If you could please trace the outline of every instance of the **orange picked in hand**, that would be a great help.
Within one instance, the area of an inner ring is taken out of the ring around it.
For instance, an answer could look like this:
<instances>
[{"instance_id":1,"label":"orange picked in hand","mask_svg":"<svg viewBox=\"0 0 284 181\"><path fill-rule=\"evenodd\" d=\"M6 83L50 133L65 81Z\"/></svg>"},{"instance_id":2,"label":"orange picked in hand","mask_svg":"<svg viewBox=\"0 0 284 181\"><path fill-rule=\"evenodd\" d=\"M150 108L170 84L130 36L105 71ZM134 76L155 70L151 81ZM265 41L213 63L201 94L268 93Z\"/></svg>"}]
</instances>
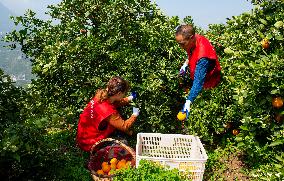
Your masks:
<instances>
[{"instance_id":1,"label":"orange picked in hand","mask_svg":"<svg viewBox=\"0 0 284 181\"><path fill-rule=\"evenodd\" d=\"M181 110L177 115L177 119L181 121L184 121L186 118L186 113L183 113Z\"/></svg>"}]
</instances>

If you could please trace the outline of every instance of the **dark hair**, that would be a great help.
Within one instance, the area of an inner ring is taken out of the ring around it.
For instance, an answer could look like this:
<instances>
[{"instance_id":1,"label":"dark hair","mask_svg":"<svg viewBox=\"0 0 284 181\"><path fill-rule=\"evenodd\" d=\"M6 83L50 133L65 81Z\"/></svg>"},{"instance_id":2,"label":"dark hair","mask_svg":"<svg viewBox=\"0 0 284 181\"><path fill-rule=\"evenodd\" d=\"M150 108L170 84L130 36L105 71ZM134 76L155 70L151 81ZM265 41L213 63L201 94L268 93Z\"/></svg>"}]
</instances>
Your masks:
<instances>
[{"instance_id":1,"label":"dark hair","mask_svg":"<svg viewBox=\"0 0 284 181\"><path fill-rule=\"evenodd\" d=\"M96 98L101 102L114 95L120 92L124 93L128 91L130 87L128 81L127 81L122 78L118 76L111 78L107 84L107 85L106 89L99 89L96 94Z\"/></svg>"},{"instance_id":2,"label":"dark hair","mask_svg":"<svg viewBox=\"0 0 284 181\"><path fill-rule=\"evenodd\" d=\"M178 35L182 35L184 39L188 40L193 35L195 35L195 30L193 26L189 24L185 25L181 25L177 27L175 35L177 36Z\"/></svg>"}]
</instances>

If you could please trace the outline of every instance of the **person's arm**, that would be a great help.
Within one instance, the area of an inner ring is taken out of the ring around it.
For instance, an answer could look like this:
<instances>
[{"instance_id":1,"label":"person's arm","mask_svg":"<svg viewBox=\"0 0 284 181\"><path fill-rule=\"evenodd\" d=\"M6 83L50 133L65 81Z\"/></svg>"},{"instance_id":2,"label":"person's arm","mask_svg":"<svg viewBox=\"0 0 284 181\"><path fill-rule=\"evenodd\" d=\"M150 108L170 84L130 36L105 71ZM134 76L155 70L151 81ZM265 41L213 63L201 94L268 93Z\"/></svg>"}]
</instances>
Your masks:
<instances>
[{"instance_id":1,"label":"person's arm","mask_svg":"<svg viewBox=\"0 0 284 181\"><path fill-rule=\"evenodd\" d=\"M115 103L113 104L117 107L119 107L129 105L129 103L131 100L127 97L123 98L121 100L113 102Z\"/></svg>"},{"instance_id":2,"label":"person's arm","mask_svg":"<svg viewBox=\"0 0 284 181\"><path fill-rule=\"evenodd\" d=\"M129 119L125 120L123 120L121 116L120 117L119 113L115 113L117 114L112 114L108 119L109 124L116 128L117 129L126 133L130 135L132 134L132 130L131 132L129 129L133 124L137 118L137 116L136 115L132 115Z\"/></svg>"},{"instance_id":3,"label":"person's arm","mask_svg":"<svg viewBox=\"0 0 284 181\"><path fill-rule=\"evenodd\" d=\"M135 98L136 100L137 94L134 90L132 93L131 91L131 95L122 99L118 101L114 102L114 105L117 107L126 106L124 105L129 105L129 102L133 101Z\"/></svg>"},{"instance_id":4,"label":"person's arm","mask_svg":"<svg viewBox=\"0 0 284 181\"><path fill-rule=\"evenodd\" d=\"M192 87L188 96L187 99L191 101L191 104L194 101L201 91L203 87L205 80L206 74L210 64L209 60L206 58L201 58L198 62L196 66L193 83Z\"/></svg>"}]
</instances>

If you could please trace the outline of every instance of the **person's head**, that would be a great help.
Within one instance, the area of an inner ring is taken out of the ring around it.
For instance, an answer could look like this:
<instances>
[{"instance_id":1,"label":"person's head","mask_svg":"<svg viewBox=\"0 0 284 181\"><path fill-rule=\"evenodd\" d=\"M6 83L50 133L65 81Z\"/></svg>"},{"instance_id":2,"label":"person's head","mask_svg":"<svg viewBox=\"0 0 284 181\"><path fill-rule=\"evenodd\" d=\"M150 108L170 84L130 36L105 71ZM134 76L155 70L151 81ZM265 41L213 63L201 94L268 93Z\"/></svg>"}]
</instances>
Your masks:
<instances>
[{"instance_id":1,"label":"person's head","mask_svg":"<svg viewBox=\"0 0 284 181\"><path fill-rule=\"evenodd\" d=\"M113 101L119 100L125 96L125 95L128 91L130 87L128 82L122 78L118 76L115 76L109 80L107 84L106 89L102 89L98 90L96 94L96 98L100 100L98 101L102 101L110 98Z\"/></svg>"},{"instance_id":2,"label":"person's head","mask_svg":"<svg viewBox=\"0 0 284 181\"><path fill-rule=\"evenodd\" d=\"M180 25L176 30L175 37L177 42L180 46L182 48L187 51L195 46L195 30L193 26L191 25Z\"/></svg>"}]
</instances>

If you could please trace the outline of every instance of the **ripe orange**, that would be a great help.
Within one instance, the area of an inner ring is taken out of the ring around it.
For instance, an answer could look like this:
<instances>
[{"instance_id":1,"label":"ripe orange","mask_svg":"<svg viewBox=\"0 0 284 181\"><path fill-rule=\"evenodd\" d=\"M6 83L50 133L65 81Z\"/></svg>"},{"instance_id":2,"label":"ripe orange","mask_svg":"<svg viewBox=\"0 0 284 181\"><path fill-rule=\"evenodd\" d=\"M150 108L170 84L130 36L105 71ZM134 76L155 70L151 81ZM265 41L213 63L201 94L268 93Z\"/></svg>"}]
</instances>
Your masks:
<instances>
[{"instance_id":1,"label":"ripe orange","mask_svg":"<svg viewBox=\"0 0 284 181\"><path fill-rule=\"evenodd\" d=\"M102 169L104 173L108 173L111 169L111 166L107 164L106 164L102 166Z\"/></svg>"},{"instance_id":2,"label":"ripe orange","mask_svg":"<svg viewBox=\"0 0 284 181\"><path fill-rule=\"evenodd\" d=\"M101 167L105 166L103 165L108 165L108 162L102 162Z\"/></svg>"},{"instance_id":3,"label":"ripe orange","mask_svg":"<svg viewBox=\"0 0 284 181\"><path fill-rule=\"evenodd\" d=\"M186 118L186 113L184 113L180 111L177 115L177 119L181 121L185 120Z\"/></svg>"},{"instance_id":4,"label":"ripe orange","mask_svg":"<svg viewBox=\"0 0 284 181\"><path fill-rule=\"evenodd\" d=\"M261 42L261 46L262 44L263 49L268 49L270 44L269 40L265 38L265 40L264 38Z\"/></svg>"},{"instance_id":5,"label":"ripe orange","mask_svg":"<svg viewBox=\"0 0 284 181\"><path fill-rule=\"evenodd\" d=\"M102 170L97 170L97 174L102 175L104 175L104 171Z\"/></svg>"},{"instance_id":6,"label":"ripe orange","mask_svg":"<svg viewBox=\"0 0 284 181\"><path fill-rule=\"evenodd\" d=\"M117 158L112 158L110 161L111 164L117 164L118 161Z\"/></svg>"},{"instance_id":7,"label":"ripe orange","mask_svg":"<svg viewBox=\"0 0 284 181\"><path fill-rule=\"evenodd\" d=\"M127 168L126 167L126 161L127 160L124 159L120 160L117 164L117 169Z\"/></svg>"},{"instance_id":8,"label":"ripe orange","mask_svg":"<svg viewBox=\"0 0 284 181\"><path fill-rule=\"evenodd\" d=\"M274 108L281 108L283 105L283 101L281 97L275 97L274 99L273 97L272 104Z\"/></svg>"},{"instance_id":9,"label":"ripe orange","mask_svg":"<svg viewBox=\"0 0 284 181\"><path fill-rule=\"evenodd\" d=\"M87 31L88 30L82 29L80 29L80 33L86 33Z\"/></svg>"},{"instance_id":10,"label":"ripe orange","mask_svg":"<svg viewBox=\"0 0 284 181\"><path fill-rule=\"evenodd\" d=\"M237 129L233 129L232 132L234 136L235 134L235 136L239 134L239 130Z\"/></svg>"}]
</instances>

